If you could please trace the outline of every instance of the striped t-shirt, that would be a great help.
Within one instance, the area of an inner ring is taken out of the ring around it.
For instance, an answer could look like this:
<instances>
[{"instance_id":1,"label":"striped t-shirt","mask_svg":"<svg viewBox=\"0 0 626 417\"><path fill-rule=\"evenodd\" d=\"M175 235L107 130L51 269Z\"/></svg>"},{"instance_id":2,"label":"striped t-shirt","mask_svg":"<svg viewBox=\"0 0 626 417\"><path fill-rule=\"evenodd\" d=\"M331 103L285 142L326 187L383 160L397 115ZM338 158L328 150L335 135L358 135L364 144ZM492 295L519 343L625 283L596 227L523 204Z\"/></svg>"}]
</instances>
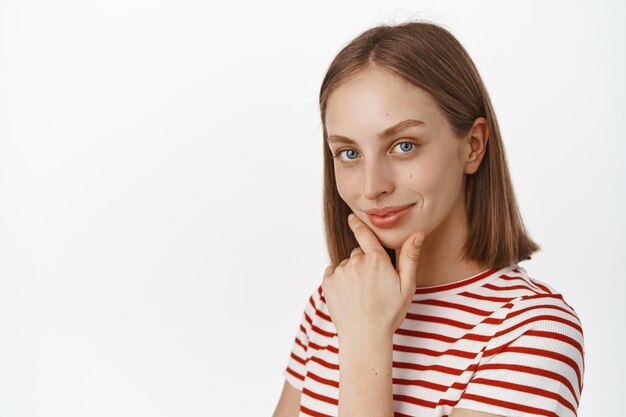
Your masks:
<instances>
[{"instance_id":1,"label":"striped t-shirt","mask_svg":"<svg viewBox=\"0 0 626 417\"><path fill-rule=\"evenodd\" d=\"M423 287L417 287L405 319L393 336L392 390L395 416L420 416L437 417L448 416L455 406L499 415L523 417L533 416L568 417L576 416L583 385L584 369L584 343L581 322L574 310L555 289L543 282L529 277L524 268L515 264L501 269L490 269L476 275L452 283ZM337 330L332 323L320 284L308 299L284 374L287 381L301 392L300 416L338 416L339 366Z\"/></svg>"}]
</instances>

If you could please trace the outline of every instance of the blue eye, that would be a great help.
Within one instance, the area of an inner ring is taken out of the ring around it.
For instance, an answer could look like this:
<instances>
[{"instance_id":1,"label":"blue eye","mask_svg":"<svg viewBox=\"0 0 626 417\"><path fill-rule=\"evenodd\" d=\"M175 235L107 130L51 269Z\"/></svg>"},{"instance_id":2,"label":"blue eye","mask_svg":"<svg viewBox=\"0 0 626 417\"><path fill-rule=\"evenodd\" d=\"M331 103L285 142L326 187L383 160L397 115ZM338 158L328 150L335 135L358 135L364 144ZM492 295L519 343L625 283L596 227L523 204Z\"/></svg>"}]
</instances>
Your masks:
<instances>
[{"instance_id":1,"label":"blue eye","mask_svg":"<svg viewBox=\"0 0 626 417\"><path fill-rule=\"evenodd\" d=\"M352 149L347 149L339 151L335 153L334 154L334 158L340 159L342 159L338 157L344 152L348 152L357 153ZM349 160L352 160L350 157Z\"/></svg>"},{"instance_id":2,"label":"blue eye","mask_svg":"<svg viewBox=\"0 0 626 417\"><path fill-rule=\"evenodd\" d=\"M408 152L412 150L412 149L415 145L413 143L409 142L402 142L398 144L395 146L406 145L410 145L410 148L408 149L404 149Z\"/></svg>"},{"instance_id":3,"label":"blue eye","mask_svg":"<svg viewBox=\"0 0 626 417\"><path fill-rule=\"evenodd\" d=\"M355 160L357 152L353 149L347 148L333 153L333 158L338 159L343 162L350 162ZM403 148L404 152L400 152L400 154L405 155L410 153L417 145L411 142L400 142L394 146L394 148L403 145L409 145ZM348 160L343 160L340 156L343 152L354 154L354 159L348 156Z\"/></svg>"}]
</instances>

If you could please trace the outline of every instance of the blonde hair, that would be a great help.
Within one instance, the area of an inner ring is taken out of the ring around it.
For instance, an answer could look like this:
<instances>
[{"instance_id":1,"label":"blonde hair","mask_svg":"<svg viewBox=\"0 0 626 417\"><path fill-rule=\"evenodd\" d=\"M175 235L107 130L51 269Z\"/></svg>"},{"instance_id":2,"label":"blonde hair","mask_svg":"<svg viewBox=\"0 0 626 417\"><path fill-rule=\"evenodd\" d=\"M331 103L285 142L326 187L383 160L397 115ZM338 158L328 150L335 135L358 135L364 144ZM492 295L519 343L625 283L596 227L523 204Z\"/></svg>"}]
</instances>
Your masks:
<instances>
[{"instance_id":1,"label":"blonde hair","mask_svg":"<svg viewBox=\"0 0 626 417\"><path fill-rule=\"evenodd\" d=\"M489 135L485 155L478 170L467 177L465 196L467 212L468 236L463 249L463 258L498 268L529 259L540 248L529 236L523 224L514 193L498 124L488 93L472 60L458 40L445 28L429 22L413 21L395 25L383 24L364 31L343 48L332 61L321 84L319 100L323 131L324 167L324 217L327 248L332 263L336 265L346 258L358 244L346 221L351 210L338 194L331 151L327 145L325 118L327 100L334 90L344 81L360 72L375 68L390 72L429 93L459 138L465 136L477 117L483 117L488 121ZM395 267L395 256L392 249L386 249Z\"/></svg>"}]
</instances>

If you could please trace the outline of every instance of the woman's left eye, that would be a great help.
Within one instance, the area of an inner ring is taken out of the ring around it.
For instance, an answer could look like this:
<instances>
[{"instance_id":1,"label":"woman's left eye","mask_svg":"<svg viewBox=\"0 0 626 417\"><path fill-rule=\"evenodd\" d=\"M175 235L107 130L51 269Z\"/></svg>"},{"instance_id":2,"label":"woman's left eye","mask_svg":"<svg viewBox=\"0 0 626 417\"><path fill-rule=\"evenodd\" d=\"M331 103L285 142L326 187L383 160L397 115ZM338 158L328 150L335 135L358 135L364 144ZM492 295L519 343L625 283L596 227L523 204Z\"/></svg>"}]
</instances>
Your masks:
<instances>
[{"instance_id":1,"label":"woman's left eye","mask_svg":"<svg viewBox=\"0 0 626 417\"><path fill-rule=\"evenodd\" d=\"M406 152L410 152L413 148L416 145L410 142L400 142L402 143L398 143L395 147L402 145L407 145L411 146L407 149L406 150L406 146L404 150Z\"/></svg>"}]
</instances>

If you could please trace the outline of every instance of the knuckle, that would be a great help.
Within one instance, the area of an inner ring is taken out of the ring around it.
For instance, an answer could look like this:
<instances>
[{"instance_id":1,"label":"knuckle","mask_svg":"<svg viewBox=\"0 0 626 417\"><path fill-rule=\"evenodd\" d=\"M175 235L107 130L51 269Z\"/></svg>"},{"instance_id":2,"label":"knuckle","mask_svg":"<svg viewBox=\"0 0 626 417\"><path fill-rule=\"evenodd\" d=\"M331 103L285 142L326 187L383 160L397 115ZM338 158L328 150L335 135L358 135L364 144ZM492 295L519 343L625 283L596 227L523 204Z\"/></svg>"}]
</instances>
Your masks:
<instances>
[{"instance_id":1,"label":"knuckle","mask_svg":"<svg viewBox=\"0 0 626 417\"><path fill-rule=\"evenodd\" d=\"M375 264L385 262L388 255L377 252L374 252L370 258L373 264L374 263Z\"/></svg>"},{"instance_id":2,"label":"knuckle","mask_svg":"<svg viewBox=\"0 0 626 417\"><path fill-rule=\"evenodd\" d=\"M358 223L353 219L350 223L352 230L356 232L357 231L364 226L359 223Z\"/></svg>"},{"instance_id":3,"label":"knuckle","mask_svg":"<svg viewBox=\"0 0 626 417\"><path fill-rule=\"evenodd\" d=\"M408 254L408 256L412 261L417 262L419 259L419 252L412 252Z\"/></svg>"},{"instance_id":4,"label":"knuckle","mask_svg":"<svg viewBox=\"0 0 626 417\"><path fill-rule=\"evenodd\" d=\"M325 278L331 275L334 269L334 266L331 264L326 267L323 274Z\"/></svg>"},{"instance_id":5,"label":"knuckle","mask_svg":"<svg viewBox=\"0 0 626 417\"><path fill-rule=\"evenodd\" d=\"M416 262L419 260L420 254L420 250L418 249L414 249L416 250L409 251L408 256L412 261Z\"/></svg>"},{"instance_id":6,"label":"knuckle","mask_svg":"<svg viewBox=\"0 0 626 417\"><path fill-rule=\"evenodd\" d=\"M362 252L360 248L357 248L353 249L350 256L352 257L355 256L360 255Z\"/></svg>"}]
</instances>

